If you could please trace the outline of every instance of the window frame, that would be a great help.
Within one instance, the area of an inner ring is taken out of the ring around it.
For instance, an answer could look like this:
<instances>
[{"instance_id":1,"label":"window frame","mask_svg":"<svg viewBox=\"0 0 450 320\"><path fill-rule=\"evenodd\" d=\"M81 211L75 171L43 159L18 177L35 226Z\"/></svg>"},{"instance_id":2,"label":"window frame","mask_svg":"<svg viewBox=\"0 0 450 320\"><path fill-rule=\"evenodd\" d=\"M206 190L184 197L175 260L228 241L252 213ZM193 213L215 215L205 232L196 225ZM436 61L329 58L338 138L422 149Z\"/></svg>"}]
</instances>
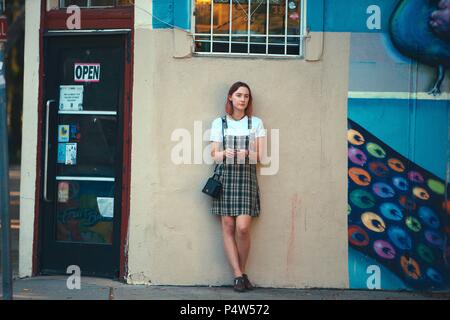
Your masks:
<instances>
[{"instance_id":1,"label":"window frame","mask_svg":"<svg viewBox=\"0 0 450 320\"><path fill-rule=\"evenodd\" d=\"M206 34L196 33L196 3L195 5L196 0L191 0L191 7L192 9L191 16L192 52L193 56L202 57L224 57L247 58L261 58L268 59L272 58L279 59L304 59L305 53L305 43L307 27L306 19L307 15L307 0L300 0L300 27L299 25L300 35L287 35L285 30L285 35L269 35L269 22L267 18L269 10L267 5L266 22L266 34L260 37L266 37L266 53L250 53L249 47L247 53L243 53L231 52L232 37L232 33L224 34ZM195 51L196 36L208 36L211 38L206 42L213 43L213 37L228 37L229 39L226 43L230 43L228 52L212 52L212 44L209 52L199 52ZM285 39L284 46L284 54L272 54L268 53L268 37L280 37ZM287 38L299 38L299 55L287 55ZM246 35L239 35L242 37L247 37L248 39L245 43L249 46L253 42L249 42L251 35L248 27ZM287 14L287 5L289 0L283 0L286 1L285 9ZM213 7L212 5L211 16L211 23L212 25ZM285 27L287 30L287 23ZM260 43L254 43L255 44L262 44ZM251 10L251 4L250 6L250 12Z\"/></svg>"},{"instance_id":2,"label":"window frame","mask_svg":"<svg viewBox=\"0 0 450 320\"><path fill-rule=\"evenodd\" d=\"M92 6L91 4L92 0L87 0L87 6L80 6L80 8L85 9L93 9L110 8L119 8L124 6L117 6L116 4L107 6ZM67 6L63 6L63 2L64 4L65 0L58 0L58 8L61 9L65 9L69 8Z\"/></svg>"}]
</instances>

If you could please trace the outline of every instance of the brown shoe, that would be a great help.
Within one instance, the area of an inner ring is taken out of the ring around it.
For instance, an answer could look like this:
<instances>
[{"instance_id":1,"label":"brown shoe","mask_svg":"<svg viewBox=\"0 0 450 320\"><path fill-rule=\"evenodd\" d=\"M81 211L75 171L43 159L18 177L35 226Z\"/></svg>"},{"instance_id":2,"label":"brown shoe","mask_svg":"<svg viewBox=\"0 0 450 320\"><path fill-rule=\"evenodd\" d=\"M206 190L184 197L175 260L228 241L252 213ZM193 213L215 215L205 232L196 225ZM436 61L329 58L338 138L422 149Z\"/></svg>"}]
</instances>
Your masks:
<instances>
[{"instance_id":1,"label":"brown shoe","mask_svg":"<svg viewBox=\"0 0 450 320\"><path fill-rule=\"evenodd\" d=\"M247 275L245 274L243 274L245 288L248 290L253 290L254 288L254 287L249 280Z\"/></svg>"},{"instance_id":2,"label":"brown shoe","mask_svg":"<svg viewBox=\"0 0 450 320\"><path fill-rule=\"evenodd\" d=\"M245 286L245 282L244 277L236 277L234 280L234 290L238 292L244 292L246 288Z\"/></svg>"}]
</instances>

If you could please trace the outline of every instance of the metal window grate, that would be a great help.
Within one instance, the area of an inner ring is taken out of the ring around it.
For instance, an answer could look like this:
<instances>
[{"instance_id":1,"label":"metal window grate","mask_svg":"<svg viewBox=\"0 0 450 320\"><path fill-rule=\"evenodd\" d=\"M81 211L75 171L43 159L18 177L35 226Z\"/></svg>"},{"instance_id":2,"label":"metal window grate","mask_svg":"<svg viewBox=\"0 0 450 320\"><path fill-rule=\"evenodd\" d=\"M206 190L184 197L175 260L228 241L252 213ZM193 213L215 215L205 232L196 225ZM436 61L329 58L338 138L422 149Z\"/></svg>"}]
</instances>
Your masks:
<instances>
[{"instance_id":1,"label":"metal window grate","mask_svg":"<svg viewBox=\"0 0 450 320\"><path fill-rule=\"evenodd\" d=\"M306 24L305 20L306 0L194 0L195 8L193 28L195 53L199 55L212 55L290 57L303 57L303 42Z\"/></svg>"},{"instance_id":2,"label":"metal window grate","mask_svg":"<svg viewBox=\"0 0 450 320\"><path fill-rule=\"evenodd\" d=\"M106 8L113 7L126 6L131 4L128 0L59 0L59 7L62 8L66 8L72 5L76 5L82 8Z\"/></svg>"}]
</instances>

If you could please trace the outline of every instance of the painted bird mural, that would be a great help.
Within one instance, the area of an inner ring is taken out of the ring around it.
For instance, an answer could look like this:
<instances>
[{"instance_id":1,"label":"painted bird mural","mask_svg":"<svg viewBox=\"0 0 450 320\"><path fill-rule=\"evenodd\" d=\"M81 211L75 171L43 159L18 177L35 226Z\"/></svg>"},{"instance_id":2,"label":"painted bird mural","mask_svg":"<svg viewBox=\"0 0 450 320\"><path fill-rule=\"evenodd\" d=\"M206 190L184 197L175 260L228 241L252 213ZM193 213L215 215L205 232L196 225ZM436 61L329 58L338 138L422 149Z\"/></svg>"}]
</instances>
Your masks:
<instances>
[{"instance_id":1,"label":"painted bird mural","mask_svg":"<svg viewBox=\"0 0 450 320\"><path fill-rule=\"evenodd\" d=\"M433 95L437 95L441 93L441 86L445 76L445 70L450 68L450 0L400 0L391 17L389 28L390 36L394 45L402 54L411 58L421 63L437 68L437 76L432 88L428 93Z\"/></svg>"}]
</instances>

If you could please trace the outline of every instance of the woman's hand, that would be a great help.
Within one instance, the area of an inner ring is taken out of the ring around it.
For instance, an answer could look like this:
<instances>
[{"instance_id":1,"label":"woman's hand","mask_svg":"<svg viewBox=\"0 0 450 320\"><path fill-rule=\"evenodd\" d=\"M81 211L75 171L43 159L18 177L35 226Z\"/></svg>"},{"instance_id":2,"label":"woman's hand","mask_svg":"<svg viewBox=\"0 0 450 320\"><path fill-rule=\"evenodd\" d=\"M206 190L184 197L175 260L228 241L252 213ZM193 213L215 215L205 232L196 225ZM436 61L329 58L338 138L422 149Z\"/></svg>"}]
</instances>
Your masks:
<instances>
[{"instance_id":1,"label":"woman's hand","mask_svg":"<svg viewBox=\"0 0 450 320\"><path fill-rule=\"evenodd\" d=\"M245 149L240 149L236 152L238 160L241 160L246 158L248 154L248 151Z\"/></svg>"},{"instance_id":2,"label":"woman's hand","mask_svg":"<svg viewBox=\"0 0 450 320\"><path fill-rule=\"evenodd\" d=\"M258 160L258 156L257 152L253 151L249 151L249 160L250 164L257 164Z\"/></svg>"},{"instance_id":3,"label":"woman's hand","mask_svg":"<svg viewBox=\"0 0 450 320\"><path fill-rule=\"evenodd\" d=\"M224 152L226 158L234 158L235 156L235 151L236 150L227 148Z\"/></svg>"}]
</instances>

